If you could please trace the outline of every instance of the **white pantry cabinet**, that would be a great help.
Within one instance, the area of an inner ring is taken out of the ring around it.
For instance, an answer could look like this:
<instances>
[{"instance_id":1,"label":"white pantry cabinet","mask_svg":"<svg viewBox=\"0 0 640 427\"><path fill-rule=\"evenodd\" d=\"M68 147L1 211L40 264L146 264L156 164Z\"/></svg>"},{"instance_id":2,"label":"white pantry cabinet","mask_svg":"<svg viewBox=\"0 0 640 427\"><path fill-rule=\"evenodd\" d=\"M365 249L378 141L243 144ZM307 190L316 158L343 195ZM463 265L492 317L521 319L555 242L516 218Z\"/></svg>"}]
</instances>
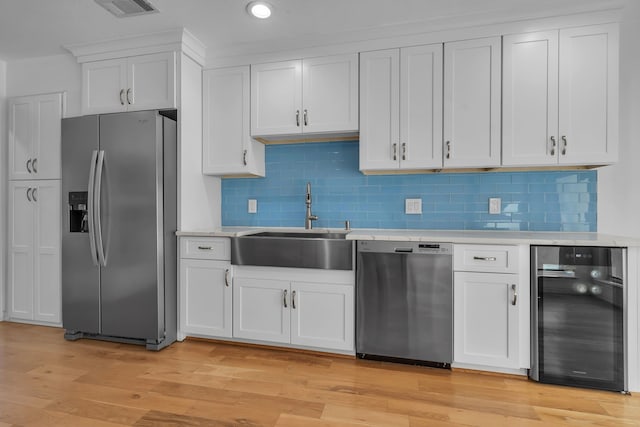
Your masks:
<instances>
[{"instance_id":1,"label":"white pantry cabinet","mask_svg":"<svg viewBox=\"0 0 640 427\"><path fill-rule=\"evenodd\" d=\"M40 95L9 98L9 180L60 179L61 171L60 153L61 149L61 121L63 113L63 93L53 93Z\"/></svg>"},{"instance_id":2,"label":"white pantry cabinet","mask_svg":"<svg viewBox=\"0 0 640 427\"><path fill-rule=\"evenodd\" d=\"M200 237L181 237L180 242L180 267L179 338L183 340L186 335L192 335L204 337L221 337L228 338L232 336L232 289L233 281L230 260L230 240L226 238Z\"/></svg>"},{"instance_id":3,"label":"white pantry cabinet","mask_svg":"<svg viewBox=\"0 0 640 427\"><path fill-rule=\"evenodd\" d=\"M501 37L490 37L454 42L444 44L444 152L443 167L448 168L491 167L500 165L501 131L500 125L501 97Z\"/></svg>"},{"instance_id":4,"label":"white pantry cabinet","mask_svg":"<svg viewBox=\"0 0 640 427\"><path fill-rule=\"evenodd\" d=\"M360 53L360 171L385 171L433 169L442 167L442 71L443 57L442 44L420 46Z\"/></svg>"},{"instance_id":5,"label":"white pantry cabinet","mask_svg":"<svg viewBox=\"0 0 640 427\"><path fill-rule=\"evenodd\" d=\"M353 132L358 130L358 68L357 54L350 54L262 64L251 65L251 136L263 136Z\"/></svg>"},{"instance_id":6,"label":"white pantry cabinet","mask_svg":"<svg viewBox=\"0 0 640 427\"><path fill-rule=\"evenodd\" d=\"M176 57L175 52L164 52L153 54L82 63L82 114L91 114L156 109L176 107Z\"/></svg>"},{"instance_id":7,"label":"white pantry cabinet","mask_svg":"<svg viewBox=\"0 0 640 427\"><path fill-rule=\"evenodd\" d=\"M350 352L354 352L354 333L355 323L354 288L355 276L353 271L341 271L289 269L253 267L236 267L234 282L234 322L234 337L244 339Z\"/></svg>"},{"instance_id":8,"label":"white pantry cabinet","mask_svg":"<svg viewBox=\"0 0 640 427\"><path fill-rule=\"evenodd\" d=\"M593 165L617 162L618 150L618 24L608 24L532 33L509 35L504 37L503 91L503 166Z\"/></svg>"},{"instance_id":9,"label":"white pantry cabinet","mask_svg":"<svg viewBox=\"0 0 640 427\"><path fill-rule=\"evenodd\" d=\"M8 234L8 299L7 310L10 320L43 322L58 325L61 321L61 229L60 186L59 180L34 180L32 181L10 181L9 186Z\"/></svg>"},{"instance_id":10,"label":"white pantry cabinet","mask_svg":"<svg viewBox=\"0 0 640 427\"><path fill-rule=\"evenodd\" d=\"M250 71L249 66L237 67L207 70L203 72L203 125L204 132L203 139L203 174L230 176L265 176L264 145L250 138Z\"/></svg>"}]
</instances>

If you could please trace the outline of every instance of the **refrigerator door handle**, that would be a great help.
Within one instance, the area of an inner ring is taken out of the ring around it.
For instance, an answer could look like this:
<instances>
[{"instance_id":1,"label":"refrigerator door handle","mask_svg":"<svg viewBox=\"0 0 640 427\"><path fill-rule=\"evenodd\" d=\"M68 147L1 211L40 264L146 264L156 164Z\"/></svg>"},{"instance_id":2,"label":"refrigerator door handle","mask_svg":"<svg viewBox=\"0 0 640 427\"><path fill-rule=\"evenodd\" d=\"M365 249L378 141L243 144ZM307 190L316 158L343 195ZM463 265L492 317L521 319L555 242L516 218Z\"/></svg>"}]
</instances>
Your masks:
<instances>
[{"instance_id":1,"label":"refrigerator door handle","mask_svg":"<svg viewBox=\"0 0 640 427\"><path fill-rule=\"evenodd\" d=\"M91 254L92 260L94 265L98 266L98 260L96 246L96 244L94 214L95 171L98 154L98 150L93 150L90 167L87 202L88 230Z\"/></svg>"},{"instance_id":2,"label":"refrigerator door handle","mask_svg":"<svg viewBox=\"0 0 640 427\"><path fill-rule=\"evenodd\" d=\"M105 153L104 150L100 150L98 154L97 163L95 185L95 189L93 201L94 205L95 227L96 231L95 233L97 250L99 262L103 267L106 267L106 260L105 256L102 236L101 215L101 199L102 177Z\"/></svg>"}]
</instances>

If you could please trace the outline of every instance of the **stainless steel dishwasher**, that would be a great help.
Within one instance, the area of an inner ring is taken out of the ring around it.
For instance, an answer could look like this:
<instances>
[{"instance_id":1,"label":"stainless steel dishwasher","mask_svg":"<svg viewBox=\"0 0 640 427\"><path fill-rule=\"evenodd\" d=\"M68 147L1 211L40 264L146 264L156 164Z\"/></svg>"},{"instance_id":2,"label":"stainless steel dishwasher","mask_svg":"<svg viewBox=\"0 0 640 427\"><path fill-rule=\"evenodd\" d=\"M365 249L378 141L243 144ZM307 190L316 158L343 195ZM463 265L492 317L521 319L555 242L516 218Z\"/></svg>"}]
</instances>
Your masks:
<instances>
[{"instance_id":1,"label":"stainless steel dishwasher","mask_svg":"<svg viewBox=\"0 0 640 427\"><path fill-rule=\"evenodd\" d=\"M378 241L357 241L356 331L356 352L358 357L393 361L449 368L452 361L453 299L452 244L443 243Z\"/></svg>"}]
</instances>

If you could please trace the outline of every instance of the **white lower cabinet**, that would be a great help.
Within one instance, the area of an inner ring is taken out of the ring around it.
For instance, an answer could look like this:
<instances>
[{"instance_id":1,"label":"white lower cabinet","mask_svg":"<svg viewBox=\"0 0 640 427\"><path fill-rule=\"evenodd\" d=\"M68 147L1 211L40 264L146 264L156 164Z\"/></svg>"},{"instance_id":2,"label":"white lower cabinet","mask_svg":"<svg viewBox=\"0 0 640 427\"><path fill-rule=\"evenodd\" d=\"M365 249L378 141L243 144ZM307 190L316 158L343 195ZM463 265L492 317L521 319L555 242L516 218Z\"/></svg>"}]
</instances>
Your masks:
<instances>
[{"instance_id":1,"label":"white lower cabinet","mask_svg":"<svg viewBox=\"0 0 640 427\"><path fill-rule=\"evenodd\" d=\"M288 344L321 349L336 350L354 352L354 324L355 320L354 299L355 275L353 271L339 271L268 268L236 267L234 282L234 337L244 339Z\"/></svg>"},{"instance_id":2,"label":"white lower cabinet","mask_svg":"<svg viewBox=\"0 0 640 427\"><path fill-rule=\"evenodd\" d=\"M228 338L232 336L232 270L230 262L230 242L228 238L216 238L206 237L202 238L182 237L180 243L180 253L179 330L178 335L181 340L187 335L210 337Z\"/></svg>"},{"instance_id":3,"label":"white lower cabinet","mask_svg":"<svg viewBox=\"0 0 640 427\"><path fill-rule=\"evenodd\" d=\"M482 273L470 272L455 272L454 277L454 362L503 368L519 368L519 308L518 299L519 282L517 274Z\"/></svg>"}]
</instances>

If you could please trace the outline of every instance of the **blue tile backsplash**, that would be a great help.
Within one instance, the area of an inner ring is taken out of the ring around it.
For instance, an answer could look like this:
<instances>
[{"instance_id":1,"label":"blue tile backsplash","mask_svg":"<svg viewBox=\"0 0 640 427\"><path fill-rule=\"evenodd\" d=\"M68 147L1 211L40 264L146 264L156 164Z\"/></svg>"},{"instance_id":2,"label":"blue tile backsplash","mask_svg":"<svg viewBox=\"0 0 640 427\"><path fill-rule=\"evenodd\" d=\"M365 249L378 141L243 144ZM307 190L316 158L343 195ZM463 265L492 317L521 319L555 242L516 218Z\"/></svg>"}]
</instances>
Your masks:
<instances>
[{"instance_id":1,"label":"blue tile backsplash","mask_svg":"<svg viewBox=\"0 0 640 427\"><path fill-rule=\"evenodd\" d=\"M496 172L476 173L437 173L413 175L362 175L358 168L359 158L357 141L266 146L266 178L222 179L222 226L278 226L304 227L305 205L305 188L307 181L312 183L313 214L320 218L313 225L319 228L344 228L344 220L350 220L352 228L435 229L462 230L569 231L597 231L597 171ZM422 198L422 214L404 214L405 198ZM502 209L501 214L488 214L488 201L490 197L501 197ZM258 209L256 214L247 213L248 199L257 199Z\"/></svg>"}]
</instances>

